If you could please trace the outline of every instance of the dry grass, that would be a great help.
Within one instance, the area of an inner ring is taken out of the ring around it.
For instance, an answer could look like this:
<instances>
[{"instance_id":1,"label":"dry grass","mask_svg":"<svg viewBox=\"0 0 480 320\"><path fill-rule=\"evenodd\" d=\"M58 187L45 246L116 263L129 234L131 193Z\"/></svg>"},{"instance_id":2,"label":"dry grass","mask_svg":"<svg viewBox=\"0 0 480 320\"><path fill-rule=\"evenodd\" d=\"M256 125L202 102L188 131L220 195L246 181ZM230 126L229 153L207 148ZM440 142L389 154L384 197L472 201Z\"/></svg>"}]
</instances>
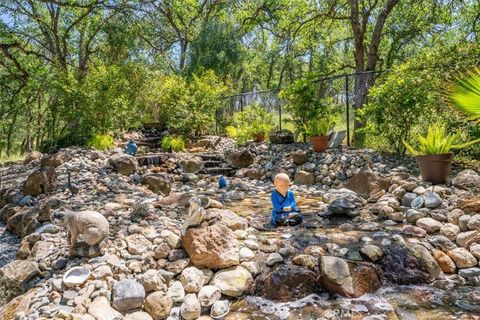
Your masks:
<instances>
[{"instance_id":1,"label":"dry grass","mask_svg":"<svg viewBox=\"0 0 480 320\"><path fill-rule=\"evenodd\" d=\"M4 153L0 158L0 165L4 164L8 162L15 162L24 160L25 157L26 156L19 153L17 154L11 154L10 157L7 157Z\"/></svg>"}]
</instances>

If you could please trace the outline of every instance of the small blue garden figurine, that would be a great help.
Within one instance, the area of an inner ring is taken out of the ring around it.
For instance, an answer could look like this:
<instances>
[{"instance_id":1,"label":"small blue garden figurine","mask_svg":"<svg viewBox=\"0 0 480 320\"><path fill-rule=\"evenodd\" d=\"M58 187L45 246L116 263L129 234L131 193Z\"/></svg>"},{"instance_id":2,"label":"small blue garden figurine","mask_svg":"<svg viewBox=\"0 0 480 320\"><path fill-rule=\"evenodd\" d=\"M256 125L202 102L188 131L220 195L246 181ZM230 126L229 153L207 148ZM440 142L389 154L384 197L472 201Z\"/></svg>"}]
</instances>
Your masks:
<instances>
[{"instance_id":1,"label":"small blue garden figurine","mask_svg":"<svg viewBox=\"0 0 480 320\"><path fill-rule=\"evenodd\" d=\"M126 146L125 147L124 151L125 153L130 155L135 156L136 153L138 148L137 144L132 140L129 140Z\"/></svg>"},{"instance_id":2,"label":"small blue garden figurine","mask_svg":"<svg viewBox=\"0 0 480 320\"><path fill-rule=\"evenodd\" d=\"M227 186L227 182L226 178L222 175L219 179L218 182L219 188L222 189L226 188Z\"/></svg>"},{"instance_id":3,"label":"small blue garden figurine","mask_svg":"<svg viewBox=\"0 0 480 320\"><path fill-rule=\"evenodd\" d=\"M293 226L297 225L303 222L303 218L300 211L297 207L293 192L289 188L290 180L287 174L283 173L275 175L274 184L275 188L271 195L271 199L273 207L271 219L271 224L274 226L284 226L288 225Z\"/></svg>"}]
</instances>

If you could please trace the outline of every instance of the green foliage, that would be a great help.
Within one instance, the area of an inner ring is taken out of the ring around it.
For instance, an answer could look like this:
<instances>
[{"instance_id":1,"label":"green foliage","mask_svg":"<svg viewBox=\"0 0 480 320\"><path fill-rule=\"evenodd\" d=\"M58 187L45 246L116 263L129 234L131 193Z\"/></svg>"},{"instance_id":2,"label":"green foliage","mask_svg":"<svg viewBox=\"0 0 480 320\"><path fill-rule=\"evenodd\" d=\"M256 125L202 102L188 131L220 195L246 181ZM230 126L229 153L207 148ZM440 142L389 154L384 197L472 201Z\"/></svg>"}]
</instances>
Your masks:
<instances>
[{"instance_id":1,"label":"green foliage","mask_svg":"<svg viewBox=\"0 0 480 320\"><path fill-rule=\"evenodd\" d=\"M111 135L107 134L94 134L89 140L87 143L87 146L98 150L106 150L112 148L114 145L114 139Z\"/></svg>"},{"instance_id":2,"label":"green foliage","mask_svg":"<svg viewBox=\"0 0 480 320\"><path fill-rule=\"evenodd\" d=\"M305 127L312 126L316 122L316 119L331 117L337 113L327 99L319 97L319 88L317 87L317 83L308 78L295 81L284 89L279 92L280 97L286 101L285 110L289 115L288 121L293 123L297 132L301 132L305 133ZM314 122L309 124L312 119Z\"/></svg>"},{"instance_id":3,"label":"green foliage","mask_svg":"<svg viewBox=\"0 0 480 320\"><path fill-rule=\"evenodd\" d=\"M405 141L402 141L410 155L424 155L447 154L452 152L450 151L461 149L480 142L480 138L469 142L460 142L462 141L460 133L448 134L445 124L436 123L429 127L425 136L419 135L417 136L418 144L417 150Z\"/></svg>"},{"instance_id":4,"label":"green foliage","mask_svg":"<svg viewBox=\"0 0 480 320\"><path fill-rule=\"evenodd\" d=\"M193 74L190 80L175 75L164 77L156 75L149 80L147 103L152 106L157 111L159 120L169 128L180 132L187 135L193 132L197 134L204 132L211 132L215 122L215 112L221 105L221 101L220 96L227 91L227 87L220 80L213 71L209 70L199 75Z\"/></svg>"},{"instance_id":5,"label":"green foliage","mask_svg":"<svg viewBox=\"0 0 480 320\"><path fill-rule=\"evenodd\" d=\"M453 88L450 97L451 100L458 109L463 112L470 115L469 120L477 120L477 122L480 122L480 68L476 68L474 71L470 72L468 77L463 79L459 79Z\"/></svg>"},{"instance_id":6,"label":"green foliage","mask_svg":"<svg viewBox=\"0 0 480 320\"><path fill-rule=\"evenodd\" d=\"M450 110L445 102L445 87L456 75L457 70L462 70L469 62L465 59L473 54L477 54L480 48L475 46L465 47L455 46L434 51L430 50L424 50L417 57L395 68L387 74L377 79L377 83L370 91L369 102L362 110L357 110L357 116L368 126L363 130L367 136L367 146L391 152L404 153L405 147L401 140L408 141L439 118L449 126L453 126L461 120L459 114ZM439 63L452 65L447 68L437 67Z\"/></svg>"},{"instance_id":7,"label":"green foliage","mask_svg":"<svg viewBox=\"0 0 480 320\"><path fill-rule=\"evenodd\" d=\"M304 125L304 134L311 137L320 136L326 136L335 124L334 119L331 117L326 117L322 119L314 119L307 121Z\"/></svg>"},{"instance_id":8,"label":"green foliage","mask_svg":"<svg viewBox=\"0 0 480 320\"><path fill-rule=\"evenodd\" d=\"M233 125L226 127L227 135L236 139L238 145L243 145L250 140L256 135L259 134L268 135L275 125L272 114L266 111L263 107L258 104L254 104L245 107L242 112L235 114L232 121Z\"/></svg>"},{"instance_id":9,"label":"green foliage","mask_svg":"<svg viewBox=\"0 0 480 320\"><path fill-rule=\"evenodd\" d=\"M179 152L184 150L185 148L185 142L183 138L181 137L176 137L168 135L168 136L163 137L160 144L161 144L161 148L166 151L170 151Z\"/></svg>"}]
</instances>

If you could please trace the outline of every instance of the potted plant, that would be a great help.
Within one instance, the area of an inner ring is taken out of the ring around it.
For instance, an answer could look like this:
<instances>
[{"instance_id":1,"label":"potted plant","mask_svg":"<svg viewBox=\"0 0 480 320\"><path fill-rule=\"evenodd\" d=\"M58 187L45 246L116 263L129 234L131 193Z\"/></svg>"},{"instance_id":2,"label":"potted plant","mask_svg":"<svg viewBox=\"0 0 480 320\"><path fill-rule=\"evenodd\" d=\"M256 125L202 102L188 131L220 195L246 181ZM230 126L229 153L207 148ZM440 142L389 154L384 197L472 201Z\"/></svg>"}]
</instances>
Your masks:
<instances>
[{"instance_id":1,"label":"potted plant","mask_svg":"<svg viewBox=\"0 0 480 320\"><path fill-rule=\"evenodd\" d=\"M418 148L416 149L406 142L402 141L409 153L415 157L419 166L422 179L433 184L442 184L446 182L450 173L453 156L452 150L460 149L476 143L480 141L480 139L464 143L461 143L460 133L448 134L445 125L437 123L429 127L425 136L418 135Z\"/></svg>"},{"instance_id":2,"label":"potted plant","mask_svg":"<svg viewBox=\"0 0 480 320\"><path fill-rule=\"evenodd\" d=\"M330 130L334 125L334 121L332 117L326 117L320 120L315 119L307 121L304 125L304 134L310 137L310 141L315 152L321 152L325 151L328 147L328 134Z\"/></svg>"}]
</instances>

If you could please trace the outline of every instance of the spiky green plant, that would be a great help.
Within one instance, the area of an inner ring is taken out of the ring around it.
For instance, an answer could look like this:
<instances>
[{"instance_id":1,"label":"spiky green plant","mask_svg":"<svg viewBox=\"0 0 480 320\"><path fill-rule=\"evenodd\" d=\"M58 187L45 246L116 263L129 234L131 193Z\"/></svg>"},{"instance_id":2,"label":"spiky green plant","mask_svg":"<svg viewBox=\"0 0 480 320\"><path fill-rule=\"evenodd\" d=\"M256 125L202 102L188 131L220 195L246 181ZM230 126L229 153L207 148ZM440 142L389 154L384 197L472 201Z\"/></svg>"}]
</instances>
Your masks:
<instances>
[{"instance_id":1,"label":"spiky green plant","mask_svg":"<svg viewBox=\"0 0 480 320\"><path fill-rule=\"evenodd\" d=\"M449 97L451 101L457 109L470 115L468 118L470 120L475 120L480 123L480 68L477 68L470 72L469 71L468 77L462 79L458 79L456 83L453 87Z\"/></svg>"},{"instance_id":2,"label":"spiky green plant","mask_svg":"<svg viewBox=\"0 0 480 320\"><path fill-rule=\"evenodd\" d=\"M335 123L334 119L330 117L327 117L320 120L314 119L308 121L304 125L304 134L311 137L316 136L326 136Z\"/></svg>"},{"instance_id":3,"label":"spiky green plant","mask_svg":"<svg viewBox=\"0 0 480 320\"><path fill-rule=\"evenodd\" d=\"M418 135L418 149L414 149L410 144L403 140L402 141L409 153L414 156L421 155L448 154L453 150L465 148L480 141L480 138L469 142L462 143L460 133L448 134L445 125L440 123L436 123L428 128L426 136Z\"/></svg>"}]
</instances>

